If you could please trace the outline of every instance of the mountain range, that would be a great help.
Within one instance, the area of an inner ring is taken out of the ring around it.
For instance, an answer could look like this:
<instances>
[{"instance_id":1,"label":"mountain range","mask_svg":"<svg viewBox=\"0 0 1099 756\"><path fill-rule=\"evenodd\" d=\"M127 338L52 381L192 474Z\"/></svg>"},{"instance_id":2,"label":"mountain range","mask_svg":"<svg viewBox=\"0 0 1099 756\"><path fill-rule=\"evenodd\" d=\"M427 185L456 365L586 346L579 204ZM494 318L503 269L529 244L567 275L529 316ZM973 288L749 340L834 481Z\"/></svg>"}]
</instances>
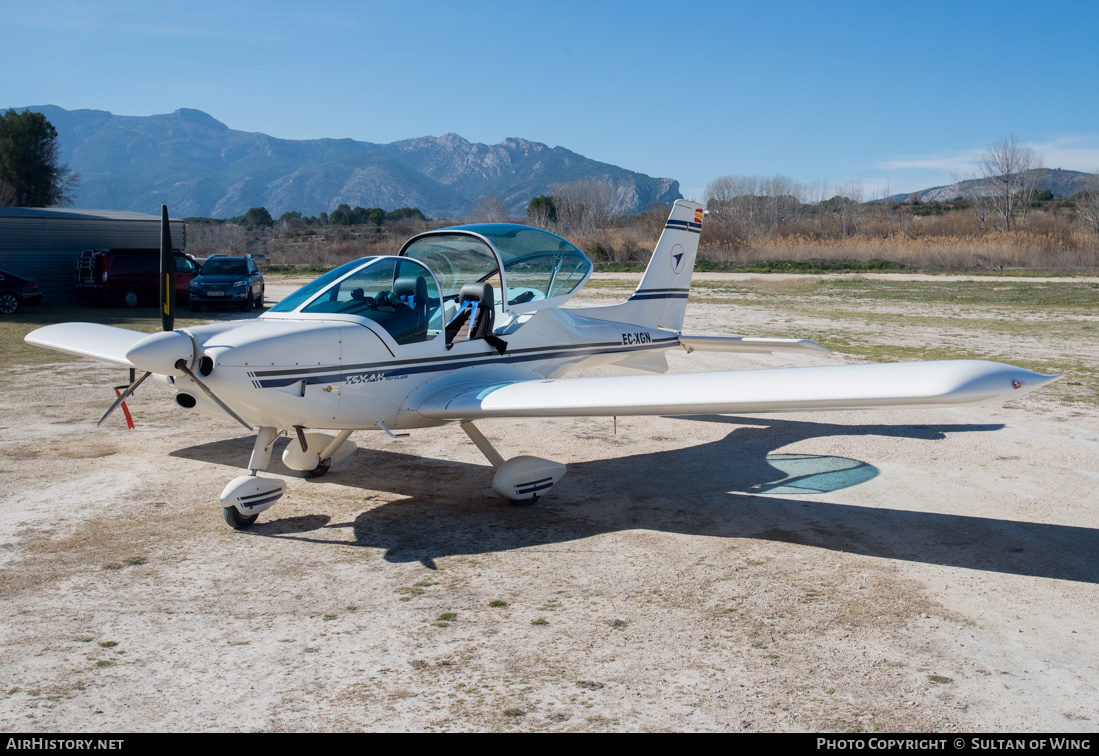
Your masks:
<instances>
[{"instance_id":1,"label":"mountain range","mask_svg":"<svg viewBox=\"0 0 1099 756\"><path fill-rule=\"evenodd\" d=\"M70 110L50 105L14 109L39 111L57 128L61 162L82 175L74 199L75 207L155 213L166 203L175 217L233 217L262 205L276 218L289 209L309 215L332 211L340 204L382 208L417 207L429 217L464 218L484 197L495 196L514 215L524 215L531 197L553 193L553 185L582 180L602 181L613 185L617 213L637 213L654 202L668 204L681 197L677 180L655 178L588 158L561 147L554 147L520 138L508 138L496 145L473 143L453 133L438 137L427 136L383 144L347 139L290 140L232 129L200 110L188 109L153 116L121 116L98 110Z\"/></svg>"},{"instance_id":2,"label":"mountain range","mask_svg":"<svg viewBox=\"0 0 1099 756\"><path fill-rule=\"evenodd\" d=\"M1068 198L1087 188L1088 182L1093 179L1093 174L1073 170L1040 168L1027 172L1037 191L1050 190L1055 198ZM970 179L946 185L928 188L914 193L920 195L921 202L950 201L960 196L992 195L999 189L983 179ZM904 202L912 193L891 195L890 199L895 202ZM980 186L987 183L986 187Z\"/></svg>"}]
</instances>

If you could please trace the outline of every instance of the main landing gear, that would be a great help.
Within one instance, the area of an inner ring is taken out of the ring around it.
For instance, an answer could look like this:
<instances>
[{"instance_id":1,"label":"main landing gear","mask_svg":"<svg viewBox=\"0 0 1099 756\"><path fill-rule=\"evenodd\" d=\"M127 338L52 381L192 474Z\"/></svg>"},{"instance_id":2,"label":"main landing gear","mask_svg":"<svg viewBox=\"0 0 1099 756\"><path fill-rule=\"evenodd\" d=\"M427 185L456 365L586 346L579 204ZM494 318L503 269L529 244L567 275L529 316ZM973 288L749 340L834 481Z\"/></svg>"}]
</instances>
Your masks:
<instances>
[{"instance_id":1,"label":"main landing gear","mask_svg":"<svg viewBox=\"0 0 1099 756\"><path fill-rule=\"evenodd\" d=\"M285 494L287 486L284 480L261 477L257 473L268 470L274 442L282 434L277 428L263 426L258 432L248 466L250 474L237 477L226 486L220 497L223 517L228 525L237 530L244 530L255 523L259 514L272 506ZM491 487L498 495L516 504L531 504L560 481L567 471L566 465L557 462L525 455L505 460L471 421L460 426L496 470ZM334 437L327 434L307 432L299 426L293 429L293 437L281 456L283 464L313 479L326 474L331 467L354 452L356 445L348 440L353 430L344 430ZM379 422L380 427L392 436L399 437Z\"/></svg>"},{"instance_id":2,"label":"main landing gear","mask_svg":"<svg viewBox=\"0 0 1099 756\"><path fill-rule=\"evenodd\" d=\"M525 505L534 503L537 498L558 483L568 470L564 464L531 456L519 456L505 461L480 431L469 421L461 422L461 427L496 470L493 480L492 489L500 496L516 504Z\"/></svg>"}]
</instances>

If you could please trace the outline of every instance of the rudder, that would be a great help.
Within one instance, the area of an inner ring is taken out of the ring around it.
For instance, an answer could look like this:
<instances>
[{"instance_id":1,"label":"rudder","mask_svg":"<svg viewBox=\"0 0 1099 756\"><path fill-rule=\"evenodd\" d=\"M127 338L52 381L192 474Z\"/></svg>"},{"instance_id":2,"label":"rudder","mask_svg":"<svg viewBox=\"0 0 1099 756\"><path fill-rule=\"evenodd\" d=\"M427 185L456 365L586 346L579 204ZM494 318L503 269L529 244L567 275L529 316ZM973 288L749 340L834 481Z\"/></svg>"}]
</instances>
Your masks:
<instances>
[{"instance_id":1,"label":"rudder","mask_svg":"<svg viewBox=\"0 0 1099 756\"><path fill-rule=\"evenodd\" d=\"M583 314L589 317L615 322L630 323L679 332L682 328L703 218L703 205L685 200L676 200L641 281L631 297L624 304L587 309Z\"/></svg>"}]
</instances>

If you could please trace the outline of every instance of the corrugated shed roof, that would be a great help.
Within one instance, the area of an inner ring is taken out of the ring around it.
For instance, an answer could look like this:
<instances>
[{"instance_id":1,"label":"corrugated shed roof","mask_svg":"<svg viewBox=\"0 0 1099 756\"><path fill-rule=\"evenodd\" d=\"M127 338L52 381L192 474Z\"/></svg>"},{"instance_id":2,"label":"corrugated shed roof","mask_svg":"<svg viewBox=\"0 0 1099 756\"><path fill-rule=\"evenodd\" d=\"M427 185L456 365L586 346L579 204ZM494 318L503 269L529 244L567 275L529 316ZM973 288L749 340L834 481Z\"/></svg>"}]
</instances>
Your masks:
<instances>
[{"instance_id":1,"label":"corrugated shed roof","mask_svg":"<svg viewBox=\"0 0 1099 756\"><path fill-rule=\"evenodd\" d=\"M93 210L62 208L36 208L14 207L0 207L0 217L55 219L92 220L97 219L121 221L133 220L140 221L159 221L161 216L129 211L107 210ZM179 220L174 217L170 220Z\"/></svg>"}]
</instances>

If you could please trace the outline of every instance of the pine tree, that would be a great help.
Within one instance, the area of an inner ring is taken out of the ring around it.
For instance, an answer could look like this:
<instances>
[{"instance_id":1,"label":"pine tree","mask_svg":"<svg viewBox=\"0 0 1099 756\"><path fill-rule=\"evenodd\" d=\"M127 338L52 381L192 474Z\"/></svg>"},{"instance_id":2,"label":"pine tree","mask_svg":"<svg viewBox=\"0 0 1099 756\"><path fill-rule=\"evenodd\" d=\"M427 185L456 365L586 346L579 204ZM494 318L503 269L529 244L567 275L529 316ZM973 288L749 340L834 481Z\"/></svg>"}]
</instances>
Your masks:
<instances>
[{"instance_id":1,"label":"pine tree","mask_svg":"<svg viewBox=\"0 0 1099 756\"><path fill-rule=\"evenodd\" d=\"M79 181L79 174L59 162L59 149L56 129L41 113L26 111L20 113L10 110L0 117L0 204L27 207L70 206L73 201L72 195Z\"/></svg>"}]
</instances>

